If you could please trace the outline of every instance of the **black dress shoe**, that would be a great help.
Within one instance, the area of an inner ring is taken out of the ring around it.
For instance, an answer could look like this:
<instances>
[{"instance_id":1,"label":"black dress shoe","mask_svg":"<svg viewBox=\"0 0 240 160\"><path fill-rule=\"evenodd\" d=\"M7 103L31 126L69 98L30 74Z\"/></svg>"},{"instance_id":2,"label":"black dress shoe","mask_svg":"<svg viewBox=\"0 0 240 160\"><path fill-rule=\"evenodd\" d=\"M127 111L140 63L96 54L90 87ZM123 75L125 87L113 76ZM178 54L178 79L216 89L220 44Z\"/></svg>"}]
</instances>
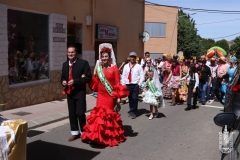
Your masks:
<instances>
[{"instance_id":1,"label":"black dress shoe","mask_svg":"<svg viewBox=\"0 0 240 160\"><path fill-rule=\"evenodd\" d=\"M193 105L192 109L196 109L198 107L195 105Z\"/></svg>"},{"instance_id":2,"label":"black dress shoe","mask_svg":"<svg viewBox=\"0 0 240 160\"><path fill-rule=\"evenodd\" d=\"M73 135L67 140L69 141L73 141L80 138L80 135Z\"/></svg>"},{"instance_id":3,"label":"black dress shoe","mask_svg":"<svg viewBox=\"0 0 240 160\"><path fill-rule=\"evenodd\" d=\"M189 107L185 108L185 111L191 110L191 106L187 106Z\"/></svg>"},{"instance_id":4,"label":"black dress shoe","mask_svg":"<svg viewBox=\"0 0 240 160\"><path fill-rule=\"evenodd\" d=\"M206 103L206 101L202 102L202 105L205 105Z\"/></svg>"}]
</instances>

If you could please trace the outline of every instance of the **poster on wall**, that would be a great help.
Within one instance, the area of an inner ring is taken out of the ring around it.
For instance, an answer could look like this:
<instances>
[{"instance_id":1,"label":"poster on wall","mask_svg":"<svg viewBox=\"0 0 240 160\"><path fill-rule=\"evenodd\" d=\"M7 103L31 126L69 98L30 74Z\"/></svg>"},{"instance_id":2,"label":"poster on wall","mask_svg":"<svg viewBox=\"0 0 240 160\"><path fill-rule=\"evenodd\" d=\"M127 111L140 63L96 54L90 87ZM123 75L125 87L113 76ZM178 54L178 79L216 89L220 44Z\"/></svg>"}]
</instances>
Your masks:
<instances>
[{"instance_id":1,"label":"poster on wall","mask_svg":"<svg viewBox=\"0 0 240 160\"><path fill-rule=\"evenodd\" d=\"M96 39L114 40L118 40L119 36L119 29L118 27L105 25L100 24L96 24Z\"/></svg>"}]
</instances>

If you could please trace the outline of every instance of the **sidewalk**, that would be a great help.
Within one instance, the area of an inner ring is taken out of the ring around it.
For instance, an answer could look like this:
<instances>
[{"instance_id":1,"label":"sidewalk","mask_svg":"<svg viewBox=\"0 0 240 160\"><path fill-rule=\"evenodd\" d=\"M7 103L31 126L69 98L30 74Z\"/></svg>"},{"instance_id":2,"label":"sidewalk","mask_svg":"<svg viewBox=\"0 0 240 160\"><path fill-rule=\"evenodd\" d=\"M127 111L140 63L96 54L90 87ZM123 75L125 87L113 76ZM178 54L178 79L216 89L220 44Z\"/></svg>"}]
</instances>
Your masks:
<instances>
[{"instance_id":1,"label":"sidewalk","mask_svg":"<svg viewBox=\"0 0 240 160\"><path fill-rule=\"evenodd\" d=\"M4 111L0 112L0 115L5 118L10 119L20 119L24 120L28 122L28 129L36 128L40 126L44 125L61 120L68 118L68 112L67 101L68 100L64 99L62 100L58 100L39 104L23 107ZM95 106L96 102L96 98L94 97L90 94L88 94L87 96L86 94L87 108L87 112L91 111L94 106Z\"/></svg>"}]
</instances>

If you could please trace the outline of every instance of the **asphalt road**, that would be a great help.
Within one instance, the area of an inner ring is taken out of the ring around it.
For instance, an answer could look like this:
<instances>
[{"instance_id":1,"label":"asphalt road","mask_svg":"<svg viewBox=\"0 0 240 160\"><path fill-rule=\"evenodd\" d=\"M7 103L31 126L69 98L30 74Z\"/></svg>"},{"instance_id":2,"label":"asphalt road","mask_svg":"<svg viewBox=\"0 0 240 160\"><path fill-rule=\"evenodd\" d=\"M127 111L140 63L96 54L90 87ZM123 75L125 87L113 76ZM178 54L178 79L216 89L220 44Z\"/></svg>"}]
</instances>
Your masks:
<instances>
[{"instance_id":1,"label":"asphalt road","mask_svg":"<svg viewBox=\"0 0 240 160\"><path fill-rule=\"evenodd\" d=\"M34 137L28 138L27 151L27 159L30 160L221 160L221 154L218 148L218 132L222 129L214 124L213 117L218 113L222 112L220 103L215 102L205 107L201 106L197 109L189 111L184 111L185 105L173 106L169 106L170 101L166 101L167 105L165 109L161 108L159 110L159 117L152 120L148 120L149 106L139 102L139 116L135 119L131 119L127 114L128 108L128 104L122 106L120 113L122 118L127 140L118 146L112 147L93 147L88 144L82 143L80 139L73 142L68 142L68 138L70 137L70 128L67 120L41 127L29 132L29 135ZM42 134L33 136L33 134L38 132Z\"/></svg>"}]
</instances>

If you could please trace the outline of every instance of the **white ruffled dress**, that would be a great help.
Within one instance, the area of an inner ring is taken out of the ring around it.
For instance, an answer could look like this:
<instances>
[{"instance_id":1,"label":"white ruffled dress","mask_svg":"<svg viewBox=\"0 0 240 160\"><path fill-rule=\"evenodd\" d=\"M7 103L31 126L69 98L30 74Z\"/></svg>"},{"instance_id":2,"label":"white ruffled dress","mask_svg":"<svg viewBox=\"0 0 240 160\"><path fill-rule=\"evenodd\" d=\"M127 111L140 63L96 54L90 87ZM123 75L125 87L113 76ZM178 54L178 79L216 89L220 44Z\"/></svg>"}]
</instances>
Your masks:
<instances>
[{"instance_id":1,"label":"white ruffled dress","mask_svg":"<svg viewBox=\"0 0 240 160\"><path fill-rule=\"evenodd\" d=\"M151 105L160 107L162 103L162 92L160 92L160 91L156 89L156 92L152 93L148 86L146 82L144 82L141 84L141 88L143 88L144 92L143 96L144 96L142 100L143 100L143 103L149 104ZM156 96L159 97L157 101ZM152 81L153 83L153 80Z\"/></svg>"}]
</instances>

